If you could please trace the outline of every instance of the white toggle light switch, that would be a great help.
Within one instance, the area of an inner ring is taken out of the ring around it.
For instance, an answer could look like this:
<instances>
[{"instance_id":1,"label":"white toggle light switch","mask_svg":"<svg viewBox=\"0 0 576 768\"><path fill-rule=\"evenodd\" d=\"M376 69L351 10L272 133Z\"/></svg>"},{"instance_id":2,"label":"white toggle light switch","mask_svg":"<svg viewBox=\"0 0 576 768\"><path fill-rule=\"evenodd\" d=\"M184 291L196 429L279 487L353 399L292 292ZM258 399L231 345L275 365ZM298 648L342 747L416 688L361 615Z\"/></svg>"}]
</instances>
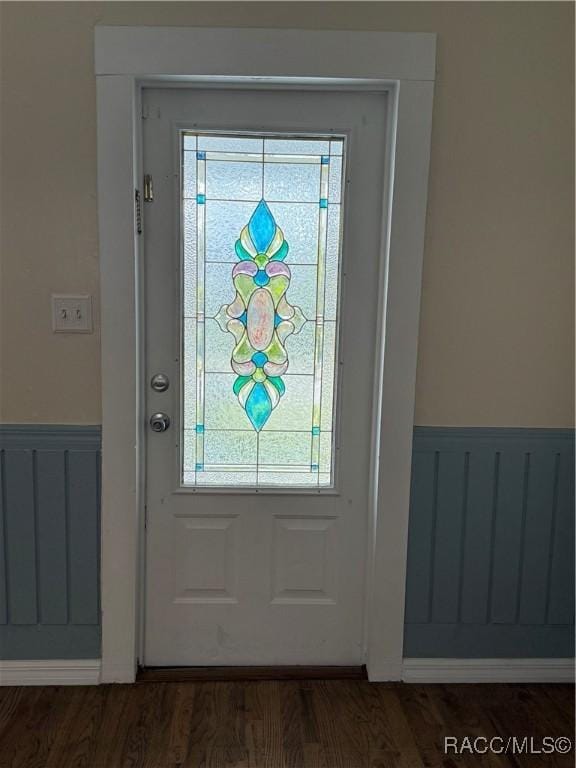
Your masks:
<instances>
[{"instance_id":1,"label":"white toggle light switch","mask_svg":"<svg viewBox=\"0 0 576 768\"><path fill-rule=\"evenodd\" d=\"M92 303L91 296L87 295L81 295L77 296L69 295L52 295L52 310L53 332L60 332L71 333L69 332L91 333L93 329L92 322Z\"/></svg>"}]
</instances>

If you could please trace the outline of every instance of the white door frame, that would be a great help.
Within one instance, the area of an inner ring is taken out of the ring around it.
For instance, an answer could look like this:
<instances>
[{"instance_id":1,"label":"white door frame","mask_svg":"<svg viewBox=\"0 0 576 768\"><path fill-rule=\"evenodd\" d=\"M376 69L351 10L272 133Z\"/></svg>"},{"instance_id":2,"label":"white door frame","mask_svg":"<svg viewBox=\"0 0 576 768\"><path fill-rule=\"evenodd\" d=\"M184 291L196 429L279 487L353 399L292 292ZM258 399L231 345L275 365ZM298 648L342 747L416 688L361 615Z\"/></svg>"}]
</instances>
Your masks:
<instances>
[{"instance_id":1,"label":"white door frame","mask_svg":"<svg viewBox=\"0 0 576 768\"><path fill-rule=\"evenodd\" d=\"M423 33L351 32L173 27L95 27L95 64L98 116L98 197L101 285L102 403L101 601L102 609L102 682L132 682L135 678L139 648L141 566L143 559L144 482L143 449L146 433L140 386L142 365L141 300L142 246L135 229L134 191L141 186L140 90L145 84L199 87L233 84L274 87L365 89L389 92L388 124L382 134L387 150L382 231L378 325L383 331L376 368L372 441L370 550L366 601L366 663L370 680L400 680L402 671L407 540L417 347L435 65L435 34Z\"/></svg>"}]
</instances>

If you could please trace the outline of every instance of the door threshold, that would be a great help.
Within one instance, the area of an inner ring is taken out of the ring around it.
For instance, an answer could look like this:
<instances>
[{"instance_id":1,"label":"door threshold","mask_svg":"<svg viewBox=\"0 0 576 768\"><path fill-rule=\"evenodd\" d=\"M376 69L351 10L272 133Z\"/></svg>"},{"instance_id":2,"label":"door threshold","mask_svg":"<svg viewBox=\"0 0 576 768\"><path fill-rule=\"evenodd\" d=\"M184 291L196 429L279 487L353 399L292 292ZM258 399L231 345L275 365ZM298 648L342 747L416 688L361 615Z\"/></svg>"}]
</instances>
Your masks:
<instances>
[{"instance_id":1,"label":"door threshold","mask_svg":"<svg viewBox=\"0 0 576 768\"><path fill-rule=\"evenodd\" d=\"M319 666L208 666L186 667L139 667L136 679L136 683L161 682L239 681L258 681L265 680L278 681L301 680L367 680L366 666Z\"/></svg>"}]
</instances>

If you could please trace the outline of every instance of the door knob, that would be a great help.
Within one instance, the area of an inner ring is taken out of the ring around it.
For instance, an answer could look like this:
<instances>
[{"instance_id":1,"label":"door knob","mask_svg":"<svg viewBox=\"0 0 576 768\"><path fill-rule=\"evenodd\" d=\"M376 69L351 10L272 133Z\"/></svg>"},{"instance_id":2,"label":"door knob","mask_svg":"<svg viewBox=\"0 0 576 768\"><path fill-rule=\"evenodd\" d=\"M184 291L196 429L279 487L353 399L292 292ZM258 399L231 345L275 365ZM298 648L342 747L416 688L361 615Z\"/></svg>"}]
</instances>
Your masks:
<instances>
[{"instance_id":1,"label":"door knob","mask_svg":"<svg viewBox=\"0 0 576 768\"><path fill-rule=\"evenodd\" d=\"M154 432L164 432L169 428L170 424L170 419L168 415L164 413L160 412L152 415L150 419L150 426Z\"/></svg>"}]
</instances>

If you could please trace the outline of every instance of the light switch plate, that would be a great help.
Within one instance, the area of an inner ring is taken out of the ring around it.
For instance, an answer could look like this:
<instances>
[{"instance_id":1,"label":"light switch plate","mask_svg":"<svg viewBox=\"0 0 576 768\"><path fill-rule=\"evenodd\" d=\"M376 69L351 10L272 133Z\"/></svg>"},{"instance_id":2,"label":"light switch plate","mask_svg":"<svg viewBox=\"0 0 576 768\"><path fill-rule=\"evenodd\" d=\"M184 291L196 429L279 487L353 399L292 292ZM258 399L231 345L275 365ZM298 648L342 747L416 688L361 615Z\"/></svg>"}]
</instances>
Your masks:
<instances>
[{"instance_id":1,"label":"light switch plate","mask_svg":"<svg viewBox=\"0 0 576 768\"><path fill-rule=\"evenodd\" d=\"M92 315L92 297L89 295L62 295L52 294L52 317L53 331L61 333L91 333L93 330Z\"/></svg>"}]
</instances>

